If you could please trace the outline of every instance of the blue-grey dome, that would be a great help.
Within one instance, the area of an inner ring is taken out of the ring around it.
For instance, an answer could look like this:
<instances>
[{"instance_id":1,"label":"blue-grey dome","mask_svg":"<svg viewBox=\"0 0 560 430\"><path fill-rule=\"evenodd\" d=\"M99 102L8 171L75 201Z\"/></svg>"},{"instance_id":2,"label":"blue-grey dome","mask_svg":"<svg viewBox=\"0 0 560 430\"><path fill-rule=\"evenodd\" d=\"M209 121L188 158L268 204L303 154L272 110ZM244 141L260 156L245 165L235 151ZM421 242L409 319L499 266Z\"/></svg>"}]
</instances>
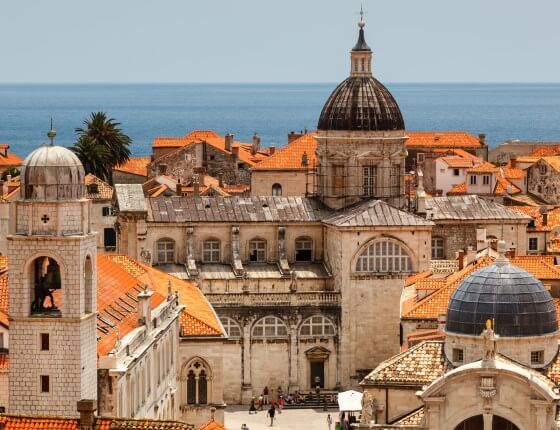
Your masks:
<instances>
[{"instance_id":1,"label":"blue-grey dome","mask_svg":"<svg viewBox=\"0 0 560 430\"><path fill-rule=\"evenodd\" d=\"M494 320L494 330L498 335L511 337L530 336L535 336L553 333L558 330L556 310L552 297L539 280L529 273L511 264L502 256L493 264L474 272L461 282L453 294L448 307L446 331L454 333L473 335L480 335L485 328L485 324L488 319Z\"/></svg>"}]
</instances>

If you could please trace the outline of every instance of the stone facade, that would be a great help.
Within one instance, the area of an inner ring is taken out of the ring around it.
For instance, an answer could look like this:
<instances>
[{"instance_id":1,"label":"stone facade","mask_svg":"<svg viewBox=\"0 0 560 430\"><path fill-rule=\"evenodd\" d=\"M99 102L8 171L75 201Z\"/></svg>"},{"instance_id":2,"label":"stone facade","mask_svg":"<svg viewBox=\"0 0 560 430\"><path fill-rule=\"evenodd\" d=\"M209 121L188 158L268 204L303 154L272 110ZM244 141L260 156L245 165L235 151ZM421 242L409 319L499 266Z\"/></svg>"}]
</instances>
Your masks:
<instances>
[{"instance_id":1,"label":"stone facade","mask_svg":"<svg viewBox=\"0 0 560 430\"><path fill-rule=\"evenodd\" d=\"M314 183L314 172L310 170L309 172L301 170L285 171L279 171L257 170L253 171L251 175L251 195L256 196L276 195L289 196L305 196L314 194L315 190ZM280 192L278 195L278 185Z\"/></svg>"},{"instance_id":2,"label":"stone facade","mask_svg":"<svg viewBox=\"0 0 560 430\"><path fill-rule=\"evenodd\" d=\"M527 169L527 192L537 197L548 204L555 205L560 204L560 172L554 159L559 157L546 157L540 159Z\"/></svg>"}]
</instances>

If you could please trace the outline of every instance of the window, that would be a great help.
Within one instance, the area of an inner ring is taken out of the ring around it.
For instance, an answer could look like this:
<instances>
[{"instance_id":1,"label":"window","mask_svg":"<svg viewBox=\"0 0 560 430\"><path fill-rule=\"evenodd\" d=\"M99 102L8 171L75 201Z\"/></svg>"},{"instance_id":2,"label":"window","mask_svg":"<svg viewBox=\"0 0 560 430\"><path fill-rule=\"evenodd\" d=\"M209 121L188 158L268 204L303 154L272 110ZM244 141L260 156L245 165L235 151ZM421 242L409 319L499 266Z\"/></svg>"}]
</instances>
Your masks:
<instances>
[{"instance_id":1,"label":"window","mask_svg":"<svg viewBox=\"0 0 560 430\"><path fill-rule=\"evenodd\" d=\"M226 317L220 317L220 320L229 338L238 338L242 337L241 330L239 326L232 318Z\"/></svg>"},{"instance_id":2,"label":"window","mask_svg":"<svg viewBox=\"0 0 560 430\"><path fill-rule=\"evenodd\" d=\"M266 262L266 241L262 240L251 240L249 243L249 261L254 262Z\"/></svg>"},{"instance_id":3,"label":"window","mask_svg":"<svg viewBox=\"0 0 560 430\"><path fill-rule=\"evenodd\" d=\"M368 196L374 196L376 191L377 168L373 166L363 166L362 171L363 195Z\"/></svg>"},{"instance_id":4,"label":"window","mask_svg":"<svg viewBox=\"0 0 560 430\"><path fill-rule=\"evenodd\" d=\"M319 315L320 316L314 316L309 318L302 323L300 331L300 335L305 336L331 336L335 335L335 328L331 320L323 316Z\"/></svg>"},{"instance_id":5,"label":"window","mask_svg":"<svg viewBox=\"0 0 560 430\"><path fill-rule=\"evenodd\" d=\"M50 343L49 334L47 333L41 333L40 336L40 350L43 351L49 351L50 347Z\"/></svg>"},{"instance_id":6,"label":"window","mask_svg":"<svg viewBox=\"0 0 560 430\"><path fill-rule=\"evenodd\" d=\"M274 337L286 337L288 334L286 325L278 317L272 316L268 316L261 319L254 325L252 333L253 337L269 338Z\"/></svg>"},{"instance_id":7,"label":"window","mask_svg":"<svg viewBox=\"0 0 560 430\"><path fill-rule=\"evenodd\" d=\"M41 393L49 393L50 391L50 379L48 375L41 375L40 378Z\"/></svg>"},{"instance_id":8,"label":"window","mask_svg":"<svg viewBox=\"0 0 560 430\"><path fill-rule=\"evenodd\" d=\"M91 194L96 194L99 192L98 189L98 184L96 183L91 183L87 185L87 192Z\"/></svg>"},{"instance_id":9,"label":"window","mask_svg":"<svg viewBox=\"0 0 560 430\"><path fill-rule=\"evenodd\" d=\"M460 348L453 348L453 362L456 363L463 363L464 361L464 350Z\"/></svg>"},{"instance_id":10,"label":"window","mask_svg":"<svg viewBox=\"0 0 560 430\"><path fill-rule=\"evenodd\" d=\"M1 333L0 331L0 350L4 349L5 348L4 343L4 333Z\"/></svg>"},{"instance_id":11,"label":"window","mask_svg":"<svg viewBox=\"0 0 560 430\"><path fill-rule=\"evenodd\" d=\"M111 216L115 215L115 212L113 208L108 206L102 208L102 216L107 217L107 216Z\"/></svg>"},{"instance_id":12,"label":"window","mask_svg":"<svg viewBox=\"0 0 560 430\"><path fill-rule=\"evenodd\" d=\"M368 246L357 259L356 272L412 272L412 262L410 257L403 247L395 242L386 240L375 242Z\"/></svg>"},{"instance_id":13,"label":"window","mask_svg":"<svg viewBox=\"0 0 560 430\"><path fill-rule=\"evenodd\" d=\"M207 404L208 400L208 380L210 379L209 368L202 360L194 359L186 369L187 374L186 383L187 404Z\"/></svg>"},{"instance_id":14,"label":"window","mask_svg":"<svg viewBox=\"0 0 560 430\"><path fill-rule=\"evenodd\" d=\"M394 188L399 186L399 176L400 166L393 166L390 171L390 175L391 187L393 187Z\"/></svg>"},{"instance_id":15,"label":"window","mask_svg":"<svg viewBox=\"0 0 560 430\"><path fill-rule=\"evenodd\" d=\"M167 167L168 166L164 164L160 164L159 166L158 164L158 174L162 175L166 174Z\"/></svg>"},{"instance_id":16,"label":"window","mask_svg":"<svg viewBox=\"0 0 560 430\"><path fill-rule=\"evenodd\" d=\"M489 185L490 181L490 176L488 175L484 175L483 178L483 185Z\"/></svg>"},{"instance_id":17,"label":"window","mask_svg":"<svg viewBox=\"0 0 560 430\"><path fill-rule=\"evenodd\" d=\"M363 58L361 58L361 70L362 72L365 71L365 59Z\"/></svg>"},{"instance_id":18,"label":"window","mask_svg":"<svg viewBox=\"0 0 560 430\"><path fill-rule=\"evenodd\" d=\"M453 171L453 176L459 176L460 174L460 170L456 168L454 168Z\"/></svg>"},{"instance_id":19,"label":"window","mask_svg":"<svg viewBox=\"0 0 560 430\"><path fill-rule=\"evenodd\" d=\"M547 166L543 163L542 162L539 166L539 171L541 175L546 175L547 173Z\"/></svg>"},{"instance_id":20,"label":"window","mask_svg":"<svg viewBox=\"0 0 560 430\"><path fill-rule=\"evenodd\" d=\"M276 183L272 185L272 196L282 196L282 188L281 184L277 183Z\"/></svg>"},{"instance_id":21,"label":"window","mask_svg":"<svg viewBox=\"0 0 560 430\"><path fill-rule=\"evenodd\" d=\"M345 184L344 169L344 165L333 165L332 168L333 172L332 181L333 196L339 196L344 195Z\"/></svg>"},{"instance_id":22,"label":"window","mask_svg":"<svg viewBox=\"0 0 560 430\"><path fill-rule=\"evenodd\" d=\"M544 364L544 353L543 349L538 351L531 351L530 357L531 359L531 365L537 365Z\"/></svg>"},{"instance_id":23,"label":"window","mask_svg":"<svg viewBox=\"0 0 560 430\"><path fill-rule=\"evenodd\" d=\"M175 245L175 241L171 239L160 239L157 243L157 263L173 263L174 261Z\"/></svg>"},{"instance_id":24,"label":"window","mask_svg":"<svg viewBox=\"0 0 560 430\"><path fill-rule=\"evenodd\" d=\"M538 249L538 238L534 237L530 238L529 239L529 250L532 251L537 251Z\"/></svg>"},{"instance_id":25,"label":"window","mask_svg":"<svg viewBox=\"0 0 560 430\"><path fill-rule=\"evenodd\" d=\"M32 277L33 281L32 290L32 296L33 300L31 304L31 314L37 313L42 314L47 313L60 316L60 311L58 307L61 303L62 299L61 294L61 274L59 264L53 259L45 256L39 257L34 261L33 267L34 273Z\"/></svg>"},{"instance_id":26,"label":"window","mask_svg":"<svg viewBox=\"0 0 560 430\"><path fill-rule=\"evenodd\" d=\"M470 175L470 185L476 185L477 183L477 179L476 175Z\"/></svg>"},{"instance_id":27,"label":"window","mask_svg":"<svg viewBox=\"0 0 560 430\"><path fill-rule=\"evenodd\" d=\"M425 160L425 154L423 153L417 153L417 163L423 163Z\"/></svg>"},{"instance_id":28,"label":"window","mask_svg":"<svg viewBox=\"0 0 560 430\"><path fill-rule=\"evenodd\" d=\"M208 240L203 242L203 261L210 263L216 263L220 262L220 241L216 240Z\"/></svg>"},{"instance_id":29,"label":"window","mask_svg":"<svg viewBox=\"0 0 560 430\"><path fill-rule=\"evenodd\" d=\"M297 238L295 244L295 258L296 262L303 261L312 261L313 255L312 257L313 247L313 241L309 238Z\"/></svg>"},{"instance_id":30,"label":"window","mask_svg":"<svg viewBox=\"0 0 560 430\"><path fill-rule=\"evenodd\" d=\"M444 259L444 239L439 237L434 237L431 242L432 244L432 259L435 260Z\"/></svg>"}]
</instances>

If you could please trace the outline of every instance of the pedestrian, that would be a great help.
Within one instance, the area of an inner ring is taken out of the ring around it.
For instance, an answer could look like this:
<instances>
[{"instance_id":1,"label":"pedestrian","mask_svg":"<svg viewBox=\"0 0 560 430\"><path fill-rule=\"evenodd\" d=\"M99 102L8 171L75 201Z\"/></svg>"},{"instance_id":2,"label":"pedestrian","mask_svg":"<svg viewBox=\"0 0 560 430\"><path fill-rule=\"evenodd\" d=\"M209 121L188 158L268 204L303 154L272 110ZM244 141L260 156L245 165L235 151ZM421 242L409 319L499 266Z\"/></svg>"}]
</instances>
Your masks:
<instances>
[{"instance_id":1,"label":"pedestrian","mask_svg":"<svg viewBox=\"0 0 560 430\"><path fill-rule=\"evenodd\" d=\"M256 415L257 411L255 405L255 397L252 397L251 401L250 402L249 414L252 414L254 412Z\"/></svg>"},{"instance_id":2,"label":"pedestrian","mask_svg":"<svg viewBox=\"0 0 560 430\"><path fill-rule=\"evenodd\" d=\"M266 406L269 402L269 390L267 386L265 386L263 390L263 393L264 403Z\"/></svg>"},{"instance_id":3,"label":"pedestrian","mask_svg":"<svg viewBox=\"0 0 560 430\"><path fill-rule=\"evenodd\" d=\"M331 430L332 422L333 422L332 418L330 414L328 414L327 417L328 430Z\"/></svg>"},{"instance_id":4,"label":"pedestrian","mask_svg":"<svg viewBox=\"0 0 560 430\"><path fill-rule=\"evenodd\" d=\"M269 410L268 408L267 416L270 417L270 425L272 428L273 424L275 415L275 409L274 404L271 404Z\"/></svg>"},{"instance_id":5,"label":"pedestrian","mask_svg":"<svg viewBox=\"0 0 560 430\"><path fill-rule=\"evenodd\" d=\"M264 400L262 395L259 395L259 397L257 403L257 411L260 410L262 411L263 410L263 406Z\"/></svg>"}]
</instances>

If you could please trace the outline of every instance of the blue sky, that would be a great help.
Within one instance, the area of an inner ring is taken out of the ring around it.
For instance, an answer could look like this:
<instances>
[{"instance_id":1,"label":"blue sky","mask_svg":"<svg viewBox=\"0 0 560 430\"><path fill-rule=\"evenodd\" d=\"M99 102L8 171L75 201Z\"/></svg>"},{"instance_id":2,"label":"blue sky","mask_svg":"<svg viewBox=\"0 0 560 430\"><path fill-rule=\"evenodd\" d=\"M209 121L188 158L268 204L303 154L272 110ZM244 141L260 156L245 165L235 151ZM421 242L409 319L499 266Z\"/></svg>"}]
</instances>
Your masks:
<instances>
[{"instance_id":1,"label":"blue sky","mask_svg":"<svg viewBox=\"0 0 560 430\"><path fill-rule=\"evenodd\" d=\"M360 0L159 0L7 0L0 5L0 82L338 82L348 74L348 52L355 41ZM374 72L384 82L560 82L560 0L363 0L366 17L366 37L374 52Z\"/></svg>"}]
</instances>

